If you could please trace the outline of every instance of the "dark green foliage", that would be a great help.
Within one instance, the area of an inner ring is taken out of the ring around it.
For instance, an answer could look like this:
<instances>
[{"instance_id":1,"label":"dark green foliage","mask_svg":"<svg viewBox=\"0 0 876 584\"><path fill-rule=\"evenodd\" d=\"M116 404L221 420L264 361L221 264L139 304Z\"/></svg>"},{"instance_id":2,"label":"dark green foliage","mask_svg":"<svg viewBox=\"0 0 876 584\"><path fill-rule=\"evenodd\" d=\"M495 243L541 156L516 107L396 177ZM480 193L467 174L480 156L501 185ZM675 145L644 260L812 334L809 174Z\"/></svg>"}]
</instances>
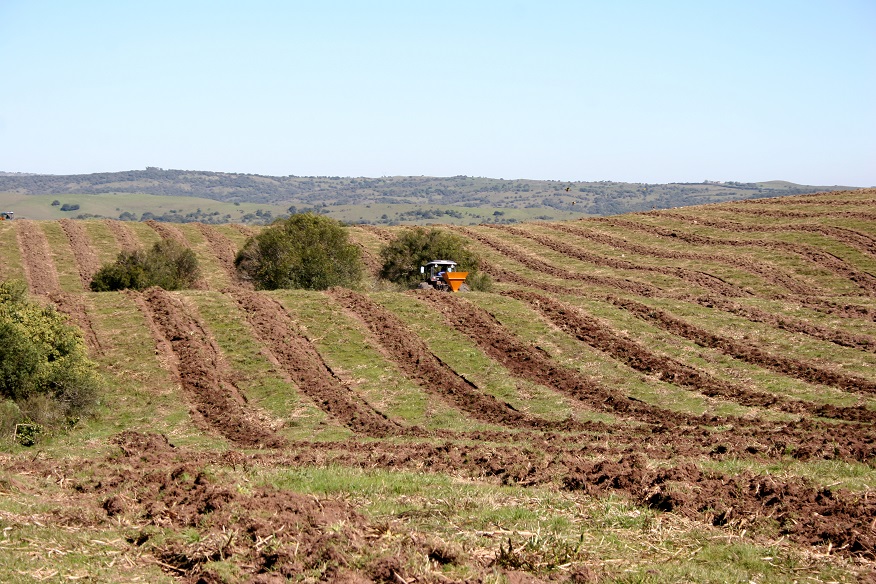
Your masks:
<instances>
[{"instance_id":1,"label":"dark green foliage","mask_svg":"<svg viewBox=\"0 0 876 584\"><path fill-rule=\"evenodd\" d=\"M346 228L336 220L310 213L292 215L286 219L277 221L269 227L247 241L235 260L235 264L242 278L253 282L257 289L268 290L290 288L322 290L335 286L355 287L362 278L361 252L357 246L349 242Z\"/></svg>"},{"instance_id":2,"label":"dark green foliage","mask_svg":"<svg viewBox=\"0 0 876 584\"><path fill-rule=\"evenodd\" d=\"M0 404L0 426L5 428L18 423L34 423L51 428L70 424L93 409L98 400L100 381L93 364L87 356L80 330L68 324L65 317L53 308L30 303L24 297L21 283L0 283Z\"/></svg>"},{"instance_id":3,"label":"dark green foliage","mask_svg":"<svg viewBox=\"0 0 876 584\"><path fill-rule=\"evenodd\" d=\"M467 240L448 231L435 228L428 229L417 227L402 232L399 236L381 249L380 254L382 261L381 277L395 283L410 287L416 287L423 279L419 268L432 260L449 260L457 262L459 271L468 271L472 275L478 271L479 260L475 254L468 249Z\"/></svg>"},{"instance_id":4,"label":"dark green foliage","mask_svg":"<svg viewBox=\"0 0 876 584\"><path fill-rule=\"evenodd\" d=\"M94 276L90 285L91 290L99 292L126 289L142 290L155 285L166 290L176 290L191 287L199 276L198 261L193 251L172 240L163 240L158 242L147 252L140 250L120 253L115 263L104 265Z\"/></svg>"}]
</instances>

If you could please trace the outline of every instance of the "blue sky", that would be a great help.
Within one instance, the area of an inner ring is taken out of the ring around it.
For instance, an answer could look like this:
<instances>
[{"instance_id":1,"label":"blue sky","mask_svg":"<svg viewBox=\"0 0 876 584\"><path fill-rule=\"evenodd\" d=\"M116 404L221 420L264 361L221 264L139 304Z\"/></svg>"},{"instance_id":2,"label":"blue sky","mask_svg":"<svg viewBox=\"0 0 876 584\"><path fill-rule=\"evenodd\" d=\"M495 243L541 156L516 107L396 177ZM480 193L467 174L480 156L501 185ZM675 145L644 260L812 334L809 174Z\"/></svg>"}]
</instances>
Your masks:
<instances>
[{"instance_id":1,"label":"blue sky","mask_svg":"<svg viewBox=\"0 0 876 584\"><path fill-rule=\"evenodd\" d=\"M383 176L416 175L650 182L783 179L806 184L876 186L876 4L873 0L532 2L528 1L176 1L172 2L0 0L0 171L68 174L158 167L281 175Z\"/></svg>"}]
</instances>

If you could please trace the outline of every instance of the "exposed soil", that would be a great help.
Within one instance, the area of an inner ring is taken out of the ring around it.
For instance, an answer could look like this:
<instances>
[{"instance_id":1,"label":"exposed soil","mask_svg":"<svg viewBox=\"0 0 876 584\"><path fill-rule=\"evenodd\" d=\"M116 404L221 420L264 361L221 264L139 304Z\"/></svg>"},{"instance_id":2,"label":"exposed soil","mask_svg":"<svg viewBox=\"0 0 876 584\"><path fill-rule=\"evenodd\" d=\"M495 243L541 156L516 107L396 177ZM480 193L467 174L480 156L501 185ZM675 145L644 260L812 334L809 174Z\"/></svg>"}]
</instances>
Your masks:
<instances>
[{"instance_id":1,"label":"exposed soil","mask_svg":"<svg viewBox=\"0 0 876 584\"><path fill-rule=\"evenodd\" d=\"M211 253L216 257L222 267L226 272L234 286L252 289L252 284L241 279L234 265L234 261L238 251L236 246L233 241L226 237L212 226L196 222L196 226L208 242Z\"/></svg>"},{"instance_id":2,"label":"exposed soil","mask_svg":"<svg viewBox=\"0 0 876 584\"><path fill-rule=\"evenodd\" d=\"M715 349L727 355L807 382L832 386L851 392L869 395L876 393L876 382L857 376L827 369L814 363L773 354L757 347L706 331L658 309L627 299L609 296L607 300L645 320L651 322L672 333L693 341L702 346Z\"/></svg>"},{"instance_id":3,"label":"exposed soil","mask_svg":"<svg viewBox=\"0 0 876 584\"><path fill-rule=\"evenodd\" d=\"M18 243L24 265L25 274L31 293L38 295L48 295L54 292L60 291L60 284L50 249L45 234L36 222L29 220L15 220L15 224Z\"/></svg>"},{"instance_id":4,"label":"exposed soil","mask_svg":"<svg viewBox=\"0 0 876 584\"><path fill-rule=\"evenodd\" d=\"M646 257L653 257L694 261L709 263L720 263L744 270L757 276L768 282L784 288L797 295L816 295L822 291L805 283L797 276L787 272L777 266L764 262L757 262L738 255L731 255L702 252L674 252L658 247L631 243L623 239L592 230L566 224L550 224L546 223L540 225L563 233L567 233L618 249L640 254Z\"/></svg>"},{"instance_id":5,"label":"exposed soil","mask_svg":"<svg viewBox=\"0 0 876 584\"><path fill-rule=\"evenodd\" d=\"M486 236L479 232L466 228L456 227L456 231L464 235L498 251L504 255L534 270L563 279L577 282L580 289L580 284L609 287L642 296L653 297L661 295L660 289L648 284L620 278L596 276L588 274L573 272L556 267L534 257L529 253L517 247ZM513 275L503 273L502 269L485 266L484 270L501 281L512 281ZM539 283L536 287L543 288Z\"/></svg>"},{"instance_id":6,"label":"exposed soil","mask_svg":"<svg viewBox=\"0 0 876 584\"><path fill-rule=\"evenodd\" d=\"M151 228L163 239L168 240L172 240L187 248L190 246L187 240L180 230L171 224L163 223L153 220L149 220L145 222Z\"/></svg>"},{"instance_id":7,"label":"exposed soil","mask_svg":"<svg viewBox=\"0 0 876 584\"><path fill-rule=\"evenodd\" d=\"M842 407L784 399L776 394L752 390L738 384L724 381L674 359L656 354L635 341L616 333L603 323L581 311L545 296L529 292L506 292L509 296L526 301L559 327L587 344L608 354L613 358L640 372L657 377L664 381L702 393L710 397L717 397L747 406L776 408L791 413L822 416L854 421L876 421L876 413L862 406Z\"/></svg>"},{"instance_id":8,"label":"exposed soil","mask_svg":"<svg viewBox=\"0 0 876 584\"><path fill-rule=\"evenodd\" d=\"M238 291L231 293L244 311L254 332L295 383L300 391L311 398L319 407L353 430L366 435L383 436L402 433L402 427L376 410L335 375L309 341L302 335L284 308L268 296L251 292Z\"/></svg>"},{"instance_id":9,"label":"exposed soil","mask_svg":"<svg viewBox=\"0 0 876 584\"><path fill-rule=\"evenodd\" d=\"M684 268L647 266L631 261L608 257L587 251L579 246L570 245L552 238L529 232L519 228L503 225L486 225L492 228L532 240L548 248L579 260L599 266L636 271L644 271L673 276L710 291L715 294L736 297L745 296L751 294L738 287L729 283L714 275Z\"/></svg>"},{"instance_id":10,"label":"exposed soil","mask_svg":"<svg viewBox=\"0 0 876 584\"><path fill-rule=\"evenodd\" d=\"M123 222L107 219L103 222L112 233L116 240L120 249L125 252L132 252L143 247L138 239Z\"/></svg>"},{"instance_id":11,"label":"exposed soil","mask_svg":"<svg viewBox=\"0 0 876 584\"><path fill-rule=\"evenodd\" d=\"M94 329L86 305L85 297L80 294L74 294L57 291L48 295L59 311L67 315L74 324L81 329L85 341L90 353L100 355L103 351L99 338Z\"/></svg>"},{"instance_id":12,"label":"exposed soil","mask_svg":"<svg viewBox=\"0 0 876 584\"><path fill-rule=\"evenodd\" d=\"M93 276L100 268L100 263L97 255L91 245L90 240L84 229L79 222L69 219L63 219L58 222L67 236L69 243L77 264L84 289L89 291L89 286Z\"/></svg>"},{"instance_id":13,"label":"exposed soil","mask_svg":"<svg viewBox=\"0 0 876 584\"><path fill-rule=\"evenodd\" d=\"M196 319L190 315L180 301L169 293L156 287L143 292L142 296L151 318L170 345L177 358L178 374L184 390L190 401L209 427L238 445L250 447L280 447L284 442L247 406L245 398L235 385L219 350Z\"/></svg>"},{"instance_id":14,"label":"exposed soil","mask_svg":"<svg viewBox=\"0 0 876 584\"><path fill-rule=\"evenodd\" d=\"M378 345L391 360L411 379L418 383L426 392L463 411L476 420L521 428L549 430L583 430L584 426L569 420L554 423L522 413L509 404L498 401L495 397L485 394L472 382L458 374L431 352L422 340L405 326L394 314L362 295L342 288L335 288L329 292L334 299L368 327Z\"/></svg>"}]
</instances>

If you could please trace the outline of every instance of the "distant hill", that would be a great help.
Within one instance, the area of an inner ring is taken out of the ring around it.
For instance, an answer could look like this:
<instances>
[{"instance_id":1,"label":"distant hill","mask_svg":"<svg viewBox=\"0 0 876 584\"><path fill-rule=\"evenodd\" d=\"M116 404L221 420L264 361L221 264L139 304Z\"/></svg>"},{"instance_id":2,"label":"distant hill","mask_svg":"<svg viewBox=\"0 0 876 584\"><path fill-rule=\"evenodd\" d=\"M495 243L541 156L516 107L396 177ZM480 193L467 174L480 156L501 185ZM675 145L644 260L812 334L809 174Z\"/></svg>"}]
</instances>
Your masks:
<instances>
[{"instance_id":1,"label":"distant hill","mask_svg":"<svg viewBox=\"0 0 876 584\"><path fill-rule=\"evenodd\" d=\"M21 195L82 195L132 193L174 197L202 198L224 203L269 205L294 211L313 210L350 222L384 224L437 222L446 223L477 223L487 219L506 223L534 219L565 219L585 215L607 215L739 200L850 189L842 186L812 186L776 181L754 183L718 182L654 184L613 182L578 182L519 179L511 180L463 176L444 177L408 176L381 177L270 176L199 171L171 170L149 167L145 170L79 175L47 175L16 173L0 173L0 192Z\"/></svg>"}]
</instances>

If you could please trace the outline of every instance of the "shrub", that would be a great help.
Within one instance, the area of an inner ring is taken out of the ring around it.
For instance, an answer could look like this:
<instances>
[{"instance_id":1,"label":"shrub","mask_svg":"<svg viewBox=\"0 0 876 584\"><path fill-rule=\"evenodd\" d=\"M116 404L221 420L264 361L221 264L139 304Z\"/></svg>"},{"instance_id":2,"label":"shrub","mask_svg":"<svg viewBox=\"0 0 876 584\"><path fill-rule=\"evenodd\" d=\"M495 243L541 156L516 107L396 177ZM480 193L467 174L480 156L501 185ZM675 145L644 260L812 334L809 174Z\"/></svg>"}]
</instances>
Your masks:
<instances>
[{"instance_id":1,"label":"shrub","mask_svg":"<svg viewBox=\"0 0 876 584\"><path fill-rule=\"evenodd\" d=\"M416 287L423 279L419 268L434 259L457 261L459 271L469 271L467 283L471 289L475 289L470 283L482 281L484 276L476 276L480 262L479 258L469 250L467 240L450 232L434 228L428 229L418 227L406 230L381 249L380 256L383 261L380 277L407 287Z\"/></svg>"},{"instance_id":2,"label":"shrub","mask_svg":"<svg viewBox=\"0 0 876 584\"><path fill-rule=\"evenodd\" d=\"M0 285L0 404L0 425L4 428L20 423L33 423L50 428L55 428L72 423L91 412L97 403L100 390L100 380L94 364L88 359L84 343L79 329L67 323L66 318L53 308L29 303L22 292L23 284L5 282Z\"/></svg>"},{"instance_id":3,"label":"shrub","mask_svg":"<svg viewBox=\"0 0 876 584\"><path fill-rule=\"evenodd\" d=\"M147 252L140 250L120 253L115 263L104 265L93 277L90 286L93 291L109 291L125 289L142 290L149 287L158 286L166 290L176 290L191 287L199 276L199 268L197 259L193 251L172 240L163 240L158 242Z\"/></svg>"},{"instance_id":4,"label":"shrub","mask_svg":"<svg viewBox=\"0 0 876 584\"><path fill-rule=\"evenodd\" d=\"M272 225L247 241L235 260L235 265L242 278L253 282L256 288L266 290L292 288L322 290L335 286L356 287L362 278L361 252L359 248L348 241L347 229L339 222L330 218L310 213L293 215L289 218L275 221Z\"/></svg>"}]
</instances>

